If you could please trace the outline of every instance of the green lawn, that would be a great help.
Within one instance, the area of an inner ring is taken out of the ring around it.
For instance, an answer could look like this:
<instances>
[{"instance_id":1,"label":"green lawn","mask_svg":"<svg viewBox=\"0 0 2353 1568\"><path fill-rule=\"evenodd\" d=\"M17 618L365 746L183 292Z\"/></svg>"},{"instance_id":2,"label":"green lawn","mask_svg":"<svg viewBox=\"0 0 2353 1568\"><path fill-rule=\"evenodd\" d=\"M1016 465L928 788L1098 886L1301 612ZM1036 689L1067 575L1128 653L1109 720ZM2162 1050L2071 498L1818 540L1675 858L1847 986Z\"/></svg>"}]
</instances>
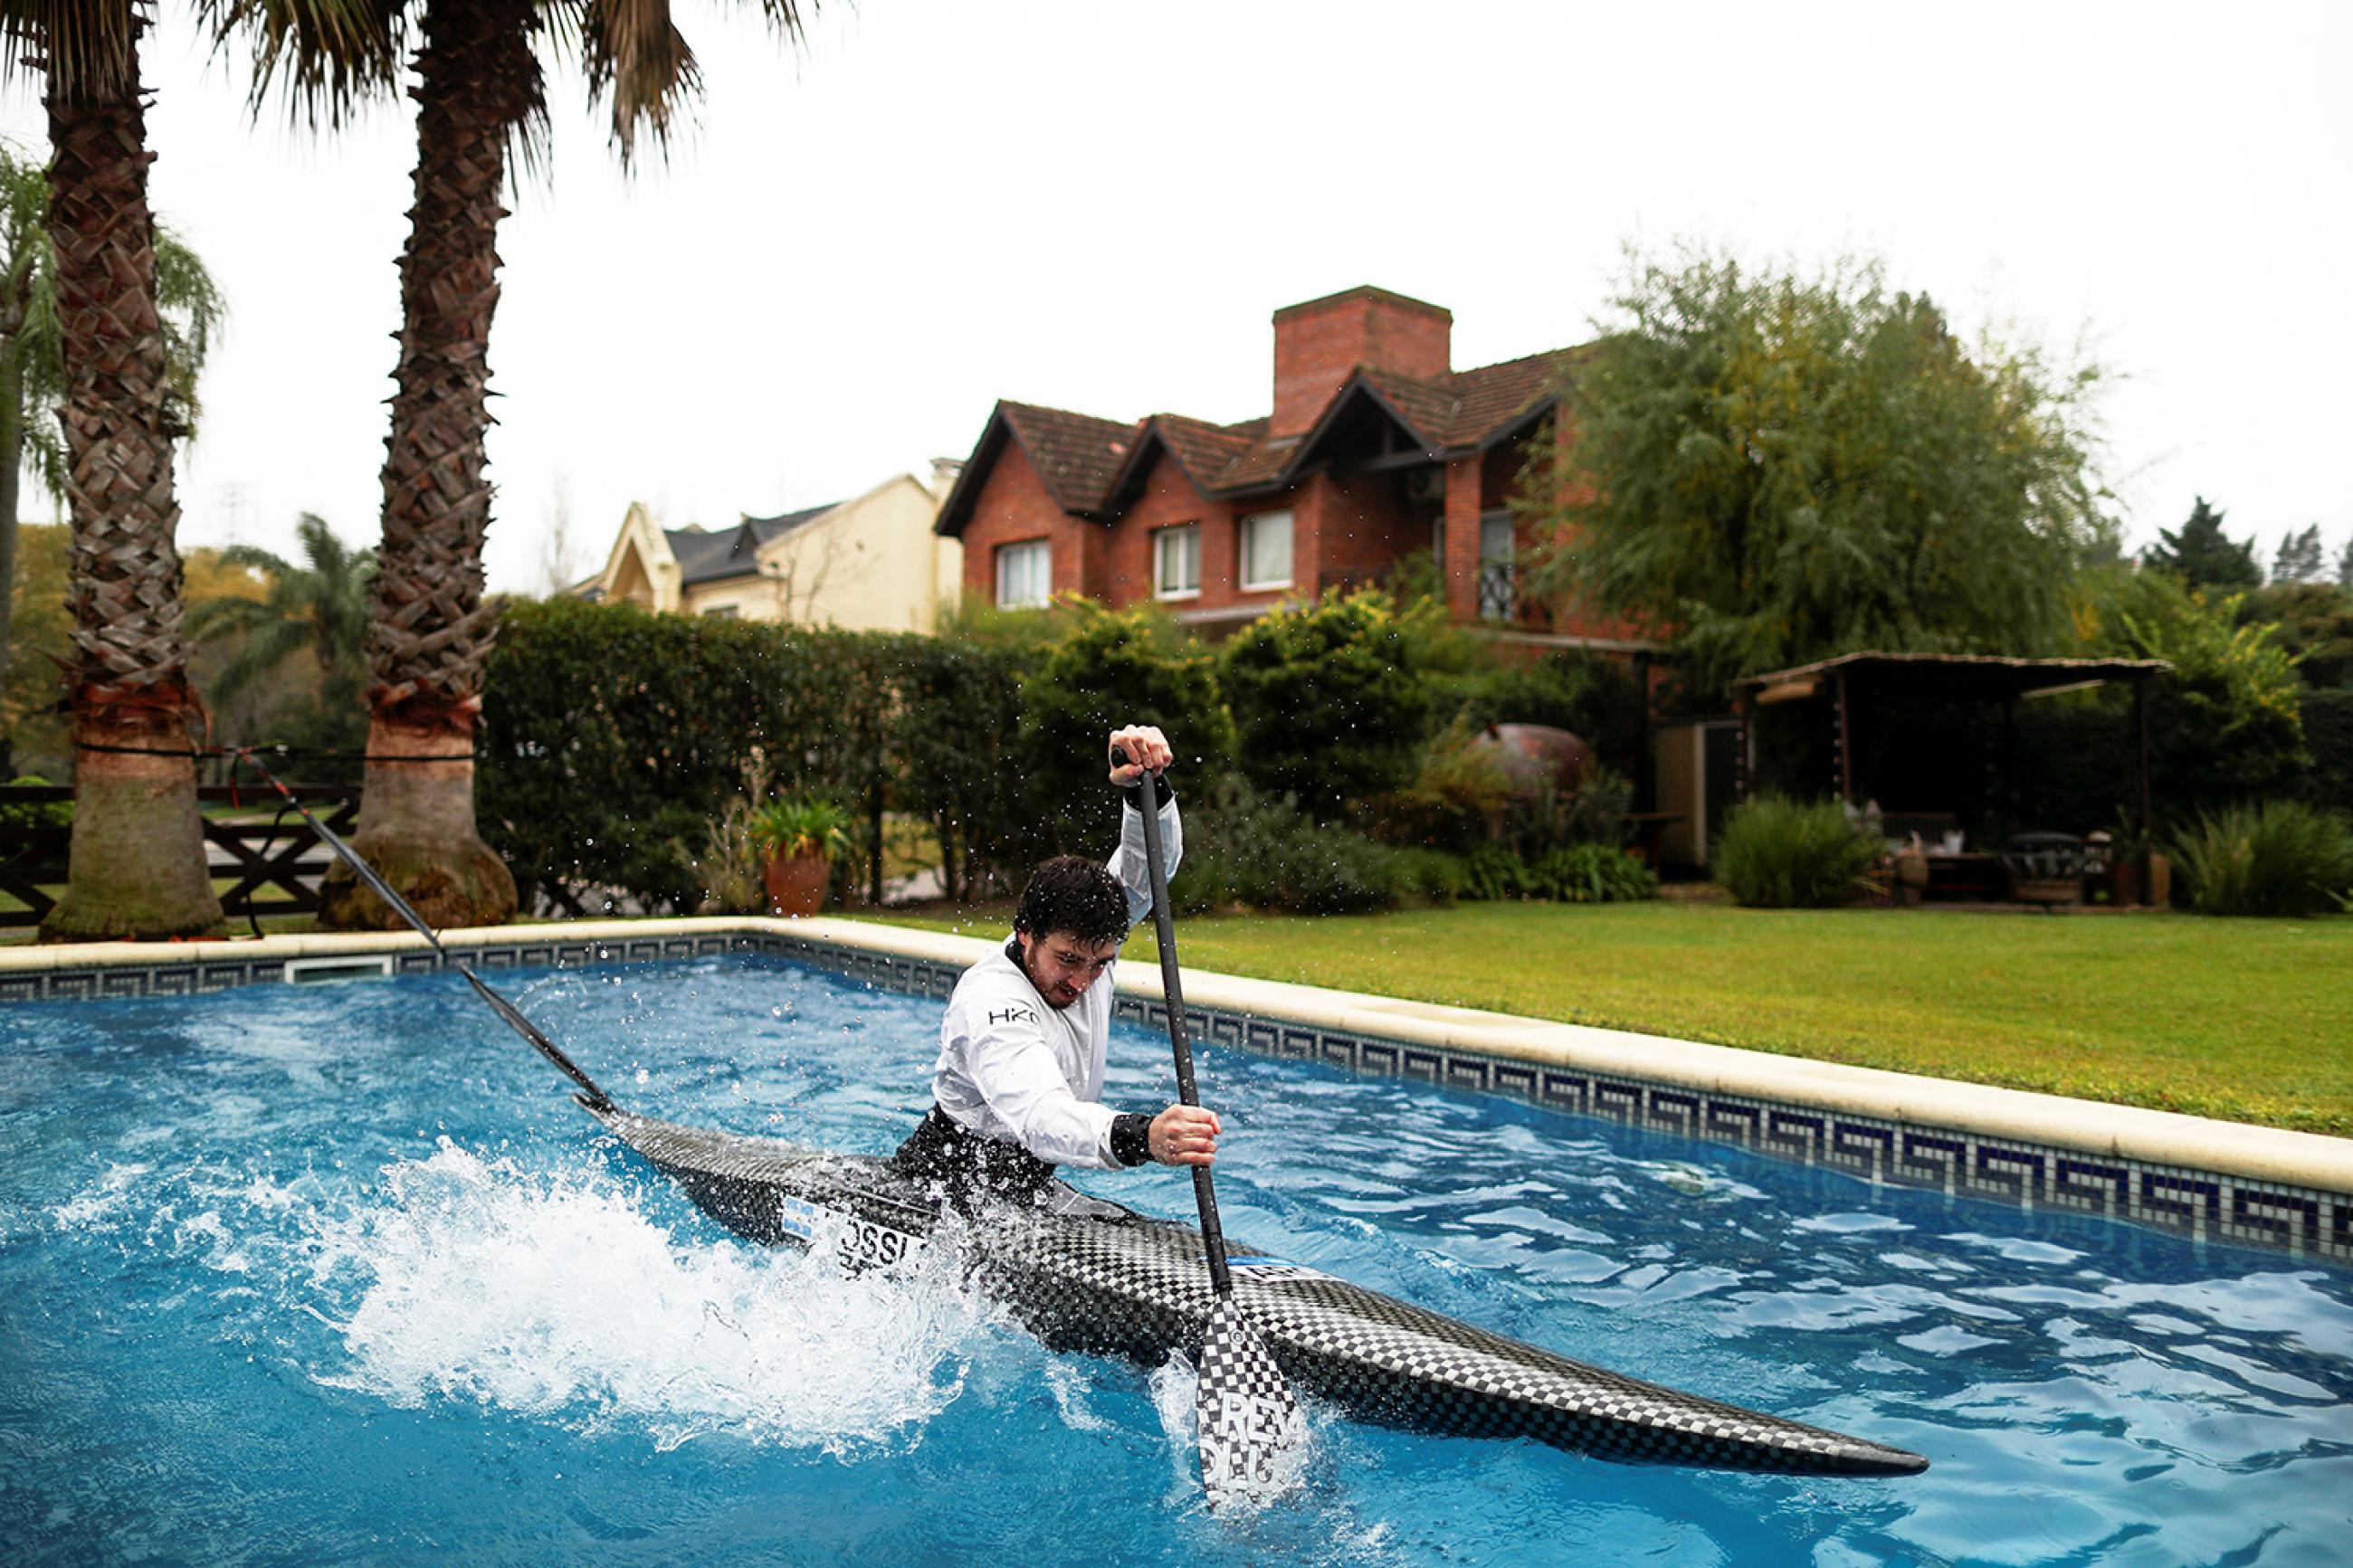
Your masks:
<instances>
[{"instance_id":1,"label":"green lawn","mask_svg":"<svg viewBox=\"0 0 2353 1568\"><path fill-rule=\"evenodd\" d=\"M2056 916L1905 910L1767 911L1664 900L1632 905L1471 904L1355 918L1201 917L1179 923L1179 945L1187 966L1513 1013L2317 1131L2353 1135L2353 917L2305 921L2209 919L2181 915ZM965 917L893 917L902 922L993 935L1008 929L1004 907ZM1130 942L1130 958L1155 954L1148 924Z\"/></svg>"}]
</instances>

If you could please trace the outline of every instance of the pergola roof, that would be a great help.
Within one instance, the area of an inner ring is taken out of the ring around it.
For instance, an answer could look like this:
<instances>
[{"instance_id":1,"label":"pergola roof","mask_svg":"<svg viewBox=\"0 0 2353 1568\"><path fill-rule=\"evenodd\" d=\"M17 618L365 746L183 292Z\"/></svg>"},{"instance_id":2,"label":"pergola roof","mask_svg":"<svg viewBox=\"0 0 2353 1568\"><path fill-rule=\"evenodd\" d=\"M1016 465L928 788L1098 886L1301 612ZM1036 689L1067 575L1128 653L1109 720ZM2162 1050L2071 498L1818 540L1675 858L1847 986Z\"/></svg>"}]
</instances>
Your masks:
<instances>
[{"instance_id":1,"label":"pergola roof","mask_svg":"<svg viewBox=\"0 0 2353 1568\"><path fill-rule=\"evenodd\" d=\"M1735 686L1755 693L1757 702L1766 705L1811 697L1820 689L1824 677L1889 678L1905 684L1965 698L1998 700L2092 687L2109 680L2145 681L2171 669L2169 662L2158 659L2020 658L2007 656L1866 651L1848 654L1797 667L1741 678Z\"/></svg>"}]
</instances>

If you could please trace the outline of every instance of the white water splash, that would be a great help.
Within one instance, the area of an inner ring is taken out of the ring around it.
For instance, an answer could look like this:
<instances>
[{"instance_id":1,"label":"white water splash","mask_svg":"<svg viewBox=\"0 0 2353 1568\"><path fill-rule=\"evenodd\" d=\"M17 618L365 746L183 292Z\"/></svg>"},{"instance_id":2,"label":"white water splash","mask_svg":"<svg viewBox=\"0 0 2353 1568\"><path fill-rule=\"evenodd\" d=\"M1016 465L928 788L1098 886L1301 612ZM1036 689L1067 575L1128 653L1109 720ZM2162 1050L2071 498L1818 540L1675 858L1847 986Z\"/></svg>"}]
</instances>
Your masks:
<instances>
[{"instance_id":1,"label":"white water splash","mask_svg":"<svg viewBox=\"0 0 2353 1568\"><path fill-rule=\"evenodd\" d=\"M130 1162L112 1163L104 1174L50 1212L53 1221L63 1229L93 1230L111 1227L139 1191L140 1178L149 1173L153 1167L145 1163Z\"/></svg>"},{"instance_id":2,"label":"white water splash","mask_svg":"<svg viewBox=\"0 0 2353 1568\"><path fill-rule=\"evenodd\" d=\"M486 1161L444 1140L434 1156L386 1169L383 1202L322 1228L314 1279L353 1269L365 1284L341 1331L349 1365L318 1372L319 1380L413 1406L438 1397L551 1416L586 1430L638 1427L664 1450L711 1434L840 1454L917 1439L922 1424L955 1398L965 1376L966 1344L987 1313L939 1273L899 1280L843 1277L822 1253L768 1252L733 1242L685 1246L646 1218L608 1180L531 1174L504 1161Z\"/></svg>"}]
</instances>

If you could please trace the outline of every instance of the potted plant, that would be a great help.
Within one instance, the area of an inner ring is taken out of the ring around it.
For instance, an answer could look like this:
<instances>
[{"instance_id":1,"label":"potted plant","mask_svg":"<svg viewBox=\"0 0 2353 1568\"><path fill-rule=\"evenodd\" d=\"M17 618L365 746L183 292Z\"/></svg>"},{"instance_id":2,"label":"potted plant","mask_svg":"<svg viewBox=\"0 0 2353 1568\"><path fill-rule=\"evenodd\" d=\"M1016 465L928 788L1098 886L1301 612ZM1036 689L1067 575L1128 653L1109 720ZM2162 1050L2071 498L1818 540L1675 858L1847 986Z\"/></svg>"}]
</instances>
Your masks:
<instances>
[{"instance_id":1,"label":"potted plant","mask_svg":"<svg viewBox=\"0 0 2353 1568\"><path fill-rule=\"evenodd\" d=\"M2163 908L2170 902L2170 862L2154 842L2127 822L2114 831L2111 852L2116 904L2122 906L2143 904Z\"/></svg>"},{"instance_id":2,"label":"potted plant","mask_svg":"<svg viewBox=\"0 0 2353 1568\"><path fill-rule=\"evenodd\" d=\"M752 845L765 858L764 880L772 913L781 916L814 915L823 906L832 856L849 847L849 814L840 806L821 798L797 795L766 802L753 810L747 828Z\"/></svg>"}]
</instances>

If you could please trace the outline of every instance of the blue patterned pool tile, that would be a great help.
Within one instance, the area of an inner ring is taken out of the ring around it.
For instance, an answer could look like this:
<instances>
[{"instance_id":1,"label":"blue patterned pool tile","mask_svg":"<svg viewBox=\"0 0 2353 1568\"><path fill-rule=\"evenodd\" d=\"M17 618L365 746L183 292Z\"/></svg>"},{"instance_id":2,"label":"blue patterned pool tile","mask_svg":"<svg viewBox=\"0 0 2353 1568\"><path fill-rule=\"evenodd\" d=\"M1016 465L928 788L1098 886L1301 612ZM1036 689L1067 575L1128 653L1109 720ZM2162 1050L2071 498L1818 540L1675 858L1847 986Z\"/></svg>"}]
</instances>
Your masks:
<instances>
[{"instance_id":1,"label":"blue patterned pool tile","mask_svg":"<svg viewBox=\"0 0 2353 1568\"><path fill-rule=\"evenodd\" d=\"M1823 1148L1827 1131L1827 1120L1819 1114L1767 1107L1766 1118L1765 1144L1808 1163L1816 1163Z\"/></svg>"},{"instance_id":2,"label":"blue patterned pool tile","mask_svg":"<svg viewBox=\"0 0 2353 1568\"><path fill-rule=\"evenodd\" d=\"M1645 1120L1650 1125L1690 1136L1699 1131L1704 1113L1703 1100L1699 1095L1683 1090L1654 1089L1649 1096Z\"/></svg>"},{"instance_id":3,"label":"blue patterned pool tile","mask_svg":"<svg viewBox=\"0 0 2353 1568\"><path fill-rule=\"evenodd\" d=\"M1760 1140L1765 1109L1752 1102L1714 1097L1708 1103L1704 1126L1704 1135L1715 1141L1735 1143L1744 1147L1755 1147Z\"/></svg>"},{"instance_id":4,"label":"blue patterned pool tile","mask_svg":"<svg viewBox=\"0 0 2353 1568\"><path fill-rule=\"evenodd\" d=\"M1898 1157L1888 1172L1889 1178L1903 1184L1936 1188L1951 1194L1961 1189L1968 1164L1968 1144L1964 1138L1905 1129L1898 1141Z\"/></svg>"},{"instance_id":5,"label":"blue patterned pool tile","mask_svg":"<svg viewBox=\"0 0 2353 1568\"><path fill-rule=\"evenodd\" d=\"M2038 1151L1979 1142L1967 1186L1973 1192L2009 1199L2024 1206L2042 1200L2046 1177L2046 1156Z\"/></svg>"},{"instance_id":6,"label":"blue patterned pool tile","mask_svg":"<svg viewBox=\"0 0 2353 1568\"><path fill-rule=\"evenodd\" d=\"M2133 1216L2161 1226L2208 1233L2218 1225L2221 1210L2221 1184L2214 1178L2142 1170L2140 1173L2139 1191Z\"/></svg>"},{"instance_id":7,"label":"blue patterned pool tile","mask_svg":"<svg viewBox=\"0 0 2353 1568\"><path fill-rule=\"evenodd\" d=\"M2049 1193L2050 1201L2057 1205L2091 1210L2112 1215L2124 1215L2130 1210L2130 1173L2121 1165L2077 1156L2061 1155L2054 1162Z\"/></svg>"},{"instance_id":8,"label":"blue patterned pool tile","mask_svg":"<svg viewBox=\"0 0 2353 1568\"><path fill-rule=\"evenodd\" d=\"M1588 1108L1593 1114L1605 1116L1624 1123L1640 1121L1644 1097L1644 1089L1641 1085L1596 1077L1589 1080Z\"/></svg>"},{"instance_id":9,"label":"blue patterned pool tile","mask_svg":"<svg viewBox=\"0 0 2353 1568\"><path fill-rule=\"evenodd\" d=\"M1491 1066L1489 1086L1492 1091L1505 1093L1523 1100L1533 1100L1539 1099L1537 1073L1535 1068L1521 1064L1497 1061Z\"/></svg>"},{"instance_id":10,"label":"blue patterned pool tile","mask_svg":"<svg viewBox=\"0 0 2353 1568\"><path fill-rule=\"evenodd\" d=\"M1583 1110L1589 1104L1590 1091L1589 1079L1578 1074L1545 1069L1539 1072L1539 1100L1546 1105Z\"/></svg>"},{"instance_id":11,"label":"blue patterned pool tile","mask_svg":"<svg viewBox=\"0 0 2353 1568\"><path fill-rule=\"evenodd\" d=\"M1485 1057L1461 1053L1447 1053L1443 1059L1446 1082L1451 1087L1483 1091L1490 1090L1498 1067Z\"/></svg>"}]
</instances>

